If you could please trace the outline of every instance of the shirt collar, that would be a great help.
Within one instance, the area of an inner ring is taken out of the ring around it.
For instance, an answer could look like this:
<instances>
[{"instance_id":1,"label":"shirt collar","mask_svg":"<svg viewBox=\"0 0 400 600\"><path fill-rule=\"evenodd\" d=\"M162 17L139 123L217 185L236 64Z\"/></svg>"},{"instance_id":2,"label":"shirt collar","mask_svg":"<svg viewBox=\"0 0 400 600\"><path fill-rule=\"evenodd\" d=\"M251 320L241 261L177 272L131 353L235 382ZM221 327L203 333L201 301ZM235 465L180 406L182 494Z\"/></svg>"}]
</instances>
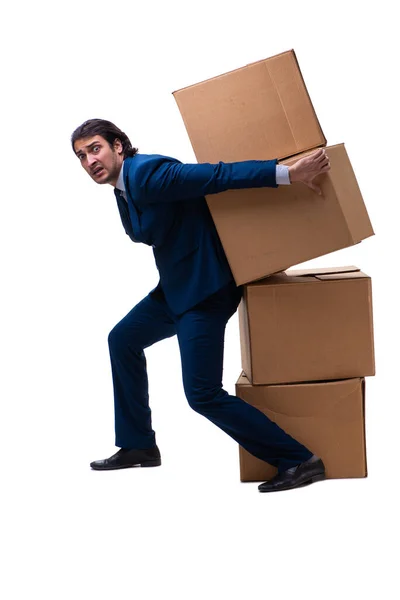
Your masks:
<instances>
[{"instance_id":1,"label":"shirt collar","mask_svg":"<svg viewBox=\"0 0 400 600\"><path fill-rule=\"evenodd\" d=\"M122 164L118 178L116 183L115 188L123 192L127 191L126 190L123 178L124 163L122 163Z\"/></svg>"}]
</instances>

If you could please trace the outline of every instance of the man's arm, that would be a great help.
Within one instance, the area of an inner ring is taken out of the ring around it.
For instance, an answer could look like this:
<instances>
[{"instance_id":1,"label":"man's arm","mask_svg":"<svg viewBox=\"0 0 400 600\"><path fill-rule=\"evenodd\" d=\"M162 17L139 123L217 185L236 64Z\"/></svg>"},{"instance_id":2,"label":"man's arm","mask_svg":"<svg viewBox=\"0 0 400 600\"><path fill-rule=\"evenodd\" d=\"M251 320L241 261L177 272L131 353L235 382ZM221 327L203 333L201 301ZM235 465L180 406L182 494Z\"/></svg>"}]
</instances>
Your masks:
<instances>
[{"instance_id":1,"label":"man's arm","mask_svg":"<svg viewBox=\"0 0 400 600\"><path fill-rule=\"evenodd\" d=\"M184 164L172 158L157 156L143 162L135 171L135 175L132 181L128 174L129 183L132 187L133 194L136 198L149 203L188 200L211 194L219 193L231 189L244 189L266 187L277 187L277 160L261 161L244 161L240 162L211 164L207 163L195 164ZM313 179L318 175L330 169L329 161L324 149L320 149L305 158L299 160L289 167L288 173L290 182L302 182L318 193L320 189L313 184Z\"/></svg>"},{"instance_id":2,"label":"man's arm","mask_svg":"<svg viewBox=\"0 0 400 600\"><path fill-rule=\"evenodd\" d=\"M128 179L135 197L151 203L155 202L188 200L225 191L229 189L242 189L260 187L277 187L275 174L276 170L276 160L266 161L246 161L240 162L211 164L207 163L195 164L183 164L176 160L166 157L155 157L144 162L136 168L133 180L128 175Z\"/></svg>"}]
</instances>

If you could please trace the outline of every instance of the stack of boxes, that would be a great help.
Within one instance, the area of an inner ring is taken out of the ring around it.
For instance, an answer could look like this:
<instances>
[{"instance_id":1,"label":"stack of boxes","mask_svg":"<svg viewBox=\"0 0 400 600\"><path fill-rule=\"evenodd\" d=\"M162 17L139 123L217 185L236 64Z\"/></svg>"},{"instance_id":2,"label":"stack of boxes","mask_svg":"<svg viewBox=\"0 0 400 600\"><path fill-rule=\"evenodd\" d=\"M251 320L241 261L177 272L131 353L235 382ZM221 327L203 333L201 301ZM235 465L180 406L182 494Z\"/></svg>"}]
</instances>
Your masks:
<instances>
[{"instance_id":1,"label":"stack of boxes","mask_svg":"<svg viewBox=\"0 0 400 600\"><path fill-rule=\"evenodd\" d=\"M244 285L244 297L239 309L240 336L243 372L236 385L236 394L261 410L285 430L324 460L327 478L366 476L364 413L365 376L374 375L374 360L371 285L371 279L355 267L284 271L291 266L355 244L372 235L373 230L353 170L343 144L325 148L330 160L331 170L314 181L322 189L322 197L302 184L246 190L233 190L208 197L207 201L237 285ZM287 165L320 147L325 147L326 142L305 86L294 52L290 51L178 91L174 95L199 162L229 162L252 159L266 160L275 158ZM277 470L239 447L241 481L269 480Z\"/></svg>"},{"instance_id":2,"label":"stack of boxes","mask_svg":"<svg viewBox=\"0 0 400 600\"><path fill-rule=\"evenodd\" d=\"M324 460L327 478L354 477L365 477L367 473L365 443L364 410L365 376L374 375L374 358L371 289L371 279L355 267L333 269L289 270L246 286L239 314L243 374L236 385L236 394L261 410L286 431ZM240 471L242 481L268 480L275 474L275 469L240 449Z\"/></svg>"}]
</instances>

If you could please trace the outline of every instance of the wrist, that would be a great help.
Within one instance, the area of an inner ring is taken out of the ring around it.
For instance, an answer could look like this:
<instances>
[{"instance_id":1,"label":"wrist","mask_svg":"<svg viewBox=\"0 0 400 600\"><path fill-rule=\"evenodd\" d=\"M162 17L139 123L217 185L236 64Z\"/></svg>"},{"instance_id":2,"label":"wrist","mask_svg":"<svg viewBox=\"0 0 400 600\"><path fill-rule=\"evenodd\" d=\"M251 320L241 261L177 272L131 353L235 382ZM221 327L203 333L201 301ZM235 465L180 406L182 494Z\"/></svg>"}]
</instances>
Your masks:
<instances>
[{"instance_id":1,"label":"wrist","mask_svg":"<svg viewBox=\"0 0 400 600\"><path fill-rule=\"evenodd\" d=\"M296 171L294 165L290 166L289 165L288 172L290 183L292 183L296 181Z\"/></svg>"}]
</instances>

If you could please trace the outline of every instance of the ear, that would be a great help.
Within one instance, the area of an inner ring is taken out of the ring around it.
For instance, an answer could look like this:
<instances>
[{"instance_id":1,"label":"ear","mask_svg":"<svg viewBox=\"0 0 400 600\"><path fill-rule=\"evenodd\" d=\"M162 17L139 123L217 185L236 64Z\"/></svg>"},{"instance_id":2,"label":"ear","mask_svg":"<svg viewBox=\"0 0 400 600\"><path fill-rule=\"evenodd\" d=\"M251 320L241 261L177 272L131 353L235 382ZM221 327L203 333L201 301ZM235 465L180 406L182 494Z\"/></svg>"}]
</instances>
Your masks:
<instances>
[{"instance_id":1,"label":"ear","mask_svg":"<svg viewBox=\"0 0 400 600\"><path fill-rule=\"evenodd\" d=\"M118 154L122 154L123 152L123 146L121 140L118 138L116 138L113 143L113 148Z\"/></svg>"}]
</instances>

